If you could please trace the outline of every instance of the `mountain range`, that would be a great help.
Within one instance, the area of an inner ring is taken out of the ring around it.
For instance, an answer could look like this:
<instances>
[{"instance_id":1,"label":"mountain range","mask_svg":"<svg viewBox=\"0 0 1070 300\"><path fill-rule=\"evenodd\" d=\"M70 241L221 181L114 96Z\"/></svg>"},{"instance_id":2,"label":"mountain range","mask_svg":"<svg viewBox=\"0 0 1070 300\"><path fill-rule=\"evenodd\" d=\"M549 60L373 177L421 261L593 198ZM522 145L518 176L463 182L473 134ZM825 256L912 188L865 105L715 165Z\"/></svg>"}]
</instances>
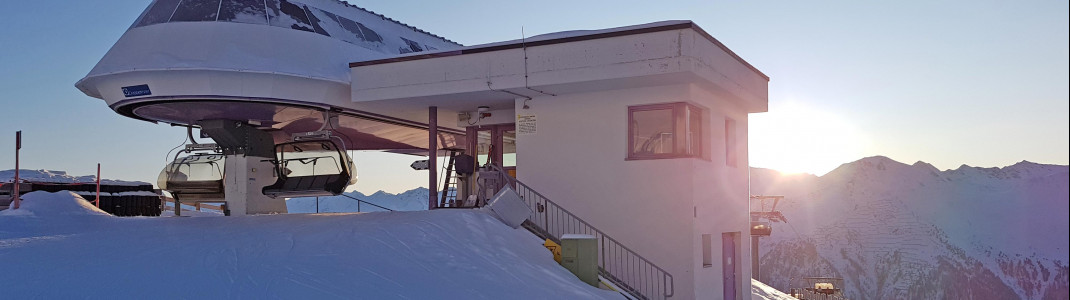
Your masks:
<instances>
[{"instance_id":1,"label":"mountain range","mask_svg":"<svg viewBox=\"0 0 1070 300\"><path fill-rule=\"evenodd\" d=\"M358 191L353 191L337 196L326 196L318 198L319 203L318 212L367 212L382 211L386 208L397 211L405 211L426 210L428 205L428 188L419 187L411 190L396 194L379 191L368 196ZM311 197L293 198L286 200L289 213L312 213L317 212L317 198ZM363 200L365 203L356 200Z\"/></svg>"},{"instance_id":2,"label":"mountain range","mask_svg":"<svg viewBox=\"0 0 1070 300\"><path fill-rule=\"evenodd\" d=\"M942 171L923 161L908 165L878 155L845 164L823 176L804 174L782 174L774 170L751 168L751 194L786 196L777 207L789 223L773 223L775 233L760 240L760 280L783 291L796 286L792 279L811 276L843 277L845 295L851 299L1068 299L1068 211L1070 178L1067 166L1039 164L1025 161L1002 168L961 167Z\"/></svg>"}]
</instances>

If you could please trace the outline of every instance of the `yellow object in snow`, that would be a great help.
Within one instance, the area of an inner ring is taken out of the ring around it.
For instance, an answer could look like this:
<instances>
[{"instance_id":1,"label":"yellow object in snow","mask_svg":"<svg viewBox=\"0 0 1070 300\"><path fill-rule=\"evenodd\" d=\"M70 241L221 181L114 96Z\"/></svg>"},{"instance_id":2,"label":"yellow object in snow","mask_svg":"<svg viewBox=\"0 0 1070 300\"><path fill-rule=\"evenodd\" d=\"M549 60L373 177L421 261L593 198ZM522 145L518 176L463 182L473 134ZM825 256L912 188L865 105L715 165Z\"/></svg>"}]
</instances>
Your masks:
<instances>
[{"instance_id":1,"label":"yellow object in snow","mask_svg":"<svg viewBox=\"0 0 1070 300\"><path fill-rule=\"evenodd\" d=\"M561 246L558 244L549 239L546 239L544 243L544 247L551 251L553 255L554 260L560 264L562 260L561 255Z\"/></svg>"}]
</instances>

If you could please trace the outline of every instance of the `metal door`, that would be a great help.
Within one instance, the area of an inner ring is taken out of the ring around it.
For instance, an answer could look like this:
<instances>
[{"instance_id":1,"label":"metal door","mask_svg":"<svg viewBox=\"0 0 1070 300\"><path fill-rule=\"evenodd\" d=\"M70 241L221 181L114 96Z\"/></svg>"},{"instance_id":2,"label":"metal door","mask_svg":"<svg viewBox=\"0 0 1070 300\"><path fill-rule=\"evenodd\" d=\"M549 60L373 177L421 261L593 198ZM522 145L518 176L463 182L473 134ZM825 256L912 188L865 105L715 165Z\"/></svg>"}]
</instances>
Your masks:
<instances>
[{"instance_id":1,"label":"metal door","mask_svg":"<svg viewBox=\"0 0 1070 300\"><path fill-rule=\"evenodd\" d=\"M736 265L738 261L736 253L736 244L737 242L733 233L722 233L722 243L723 247L722 252L723 284L723 299L737 299L737 288L738 284L736 270Z\"/></svg>"}]
</instances>

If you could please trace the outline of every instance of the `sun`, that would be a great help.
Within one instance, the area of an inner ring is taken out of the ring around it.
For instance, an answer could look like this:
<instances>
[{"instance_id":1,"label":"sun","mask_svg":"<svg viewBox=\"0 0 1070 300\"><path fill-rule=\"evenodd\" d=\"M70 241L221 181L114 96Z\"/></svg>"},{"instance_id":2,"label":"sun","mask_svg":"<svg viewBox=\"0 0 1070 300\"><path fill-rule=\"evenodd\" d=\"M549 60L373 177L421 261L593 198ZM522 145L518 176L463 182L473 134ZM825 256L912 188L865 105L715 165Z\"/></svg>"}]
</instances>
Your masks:
<instances>
[{"instance_id":1,"label":"sun","mask_svg":"<svg viewBox=\"0 0 1070 300\"><path fill-rule=\"evenodd\" d=\"M845 163L862 157L869 146L869 139L847 120L835 114L811 108L795 102L771 108L769 112L751 115L749 122L749 159L751 166L773 169L785 173L806 173L822 175Z\"/></svg>"}]
</instances>

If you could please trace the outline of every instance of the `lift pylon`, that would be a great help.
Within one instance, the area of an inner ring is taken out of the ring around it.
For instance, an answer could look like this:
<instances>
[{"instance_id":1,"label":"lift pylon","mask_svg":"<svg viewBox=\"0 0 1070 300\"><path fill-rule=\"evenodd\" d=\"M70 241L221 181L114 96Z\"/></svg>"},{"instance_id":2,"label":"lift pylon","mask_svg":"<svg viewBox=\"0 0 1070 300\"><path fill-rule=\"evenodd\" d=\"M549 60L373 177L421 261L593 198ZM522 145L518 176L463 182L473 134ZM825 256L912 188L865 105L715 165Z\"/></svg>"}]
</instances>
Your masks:
<instances>
[{"instance_id":1,"label":"lift pylon","mask_svg":"<svg viewBox=\"0 0 1070 300\"><path fill-rule=\"evenodd\" d=\"M771 236L772 230L771 223L780 222L787 222L786 218L776 208L780 201L784 199L784 196L774 196L752 195L750 198L750 216L751 218L750 231L752 239L752 277L757 280L760 280L759 253L759 237Z\"/></svg>"}]
</instances>

